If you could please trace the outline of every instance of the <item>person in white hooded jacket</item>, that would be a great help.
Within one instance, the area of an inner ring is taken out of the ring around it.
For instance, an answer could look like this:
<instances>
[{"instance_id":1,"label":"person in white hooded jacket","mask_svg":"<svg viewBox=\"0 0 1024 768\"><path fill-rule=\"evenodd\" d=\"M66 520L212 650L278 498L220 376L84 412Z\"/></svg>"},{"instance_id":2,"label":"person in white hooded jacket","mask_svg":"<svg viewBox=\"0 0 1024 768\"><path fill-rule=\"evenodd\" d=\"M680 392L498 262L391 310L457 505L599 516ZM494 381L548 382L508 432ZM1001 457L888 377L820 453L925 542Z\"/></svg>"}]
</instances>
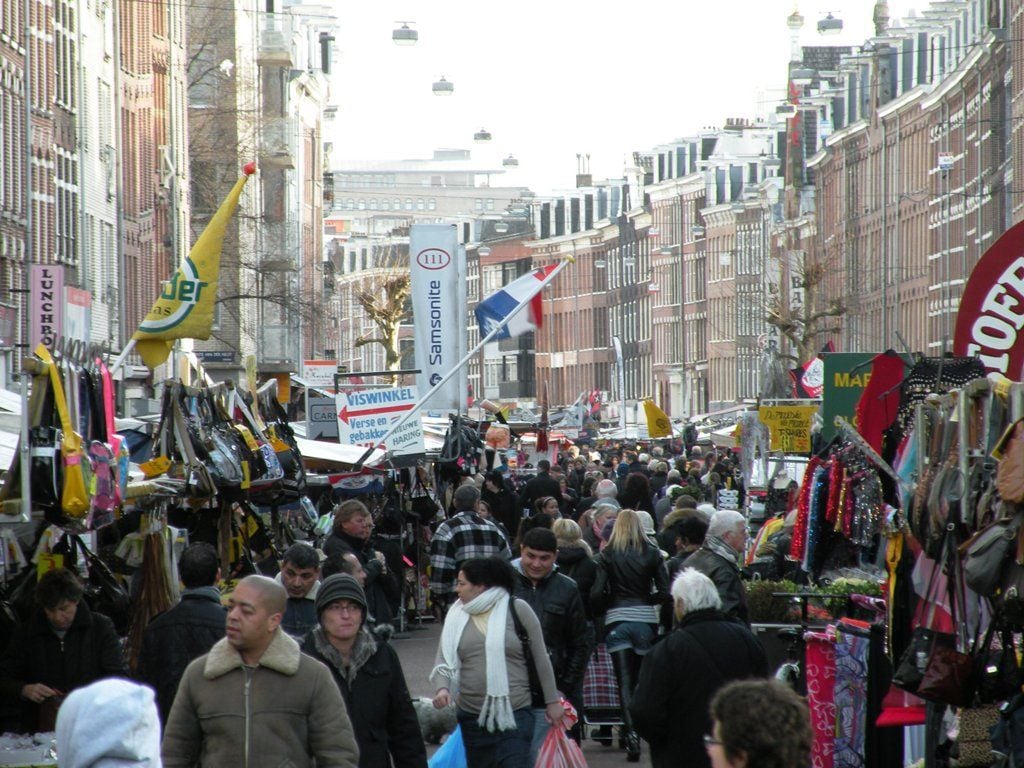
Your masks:
<instances>
[{"instance_id":1,"label":"person in white hooded jacket","mask_svg":"<svg viewBox=\"0 0 1024 768\"><path fill-rule=\"evenodd\" d=\"M109 678L73 691L62 704L58 714L56 726L56 748L60 768L161 768L159 719L152 689L123 679Z\"/></svg>"}]
</instances>

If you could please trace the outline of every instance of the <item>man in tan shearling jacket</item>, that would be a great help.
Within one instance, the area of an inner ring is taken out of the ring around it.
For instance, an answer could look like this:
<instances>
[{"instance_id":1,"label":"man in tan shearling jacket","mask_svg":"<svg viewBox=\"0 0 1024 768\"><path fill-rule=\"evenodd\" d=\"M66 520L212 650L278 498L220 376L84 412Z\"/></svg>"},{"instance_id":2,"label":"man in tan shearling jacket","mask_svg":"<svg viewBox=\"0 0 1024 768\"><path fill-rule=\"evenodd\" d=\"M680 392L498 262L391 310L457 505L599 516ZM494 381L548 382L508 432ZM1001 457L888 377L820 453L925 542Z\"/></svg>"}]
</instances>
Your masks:
<instances>
[{"instance_id":1,"label":"man in tan shearling jacket","mask_svg":"<svg viewBox=\"0 0 1024 768\"><path fill-rule=\"evenodd\" d=\"M185 671L169 716L162 745L164 768L312 768L357 768L358 749L345 705L327 667L300 652L298 643L279 628L288 595L281 585L263 576L249 576L240 581L230 598L225 638L217 642L208 654L193 661Z\"/></svg>"}]
</instances>

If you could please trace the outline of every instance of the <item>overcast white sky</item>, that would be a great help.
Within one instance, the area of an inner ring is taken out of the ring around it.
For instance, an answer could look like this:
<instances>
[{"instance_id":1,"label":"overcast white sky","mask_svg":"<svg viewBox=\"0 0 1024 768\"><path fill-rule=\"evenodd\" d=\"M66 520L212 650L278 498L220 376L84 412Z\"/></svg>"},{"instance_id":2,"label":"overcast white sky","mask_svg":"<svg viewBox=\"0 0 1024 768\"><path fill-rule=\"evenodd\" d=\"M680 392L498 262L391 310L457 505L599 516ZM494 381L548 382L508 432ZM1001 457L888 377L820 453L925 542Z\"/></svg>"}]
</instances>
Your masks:
<instances>
[{"instance_id":1,"label":"overcast white sky","mask_svg":"<svg viewBox=\"0 0 1024 768\"><path fill-rule=\"evenodd\" d=\"M518 170L492 182L525 184L537 191L573 186L577 153L589 153L595 178L621 176L625 158L634 150L642 150L732 118L767 116L783 93L790 40L785 18L795 9L792 0L624 0L521 0L501 6L478 0L382 0L357 4L345 2L340 10L332 101L341 107L327 138L333 139L332 168L358 161L427 157L438 147L470 148L481 164L496 167L510 153L521 161ZM798 5L805 19L802 44L862 44L872 33L873 0L801 0ZM402 20L412 22L421 37L415 47L401 47L391 42L391 30ZM842 35L825 37L816 34L816 22L830 11L845 21ZM912 8L927 8L925 0L889 0L893 24ZM430 86L442 76L456 85L453 97L434 97ZM473 144L473 133L483 126L494 135L490 145Z\"/></svg>"}]
</instances>

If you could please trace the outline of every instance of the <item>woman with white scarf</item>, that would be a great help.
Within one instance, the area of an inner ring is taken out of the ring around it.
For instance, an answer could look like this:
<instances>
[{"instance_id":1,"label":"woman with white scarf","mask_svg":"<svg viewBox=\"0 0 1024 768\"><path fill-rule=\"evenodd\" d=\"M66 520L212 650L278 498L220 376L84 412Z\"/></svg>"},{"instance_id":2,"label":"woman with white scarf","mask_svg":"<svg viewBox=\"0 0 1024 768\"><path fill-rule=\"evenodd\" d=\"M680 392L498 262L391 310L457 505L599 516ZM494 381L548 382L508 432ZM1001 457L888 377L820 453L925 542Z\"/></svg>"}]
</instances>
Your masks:
<instances>
[{"instance_id":1,"label":"woman with white scarf","mask_svg":"<svg viewBox=\"0 0 1024 768\"><path fill-rule=\"evenodd\" d=\"M431 679L438 685L433 706L443 708L455 699L469 768L531 768L529 752L534 727L531 706L530 671L512 613L513 609L526 633L538 683L547 706L546 718L553 724L560 724L564 714L550 661L547 654L539 621L527 602L510 599L514 586L514 574L510 564L499 558L475 558L462 563L455 587L459 598L450 608L446 617Z\"/></svg>"}]
</instances>

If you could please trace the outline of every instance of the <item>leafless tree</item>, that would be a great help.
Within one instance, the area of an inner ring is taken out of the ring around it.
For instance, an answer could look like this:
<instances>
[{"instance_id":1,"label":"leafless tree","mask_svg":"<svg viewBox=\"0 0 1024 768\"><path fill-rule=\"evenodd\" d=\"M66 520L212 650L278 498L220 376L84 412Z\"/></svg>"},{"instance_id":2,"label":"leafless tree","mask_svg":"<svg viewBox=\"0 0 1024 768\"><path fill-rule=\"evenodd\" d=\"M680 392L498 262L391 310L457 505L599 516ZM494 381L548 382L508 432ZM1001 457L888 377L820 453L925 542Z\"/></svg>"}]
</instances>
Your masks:
<instances>
[{"instance_id":1,"label":"leafless tree","mask_svg":"<svg viewBox=\"0 0 1024 768\"><path fill-rule=\"evenodd\" d=\"M385 350L385 370L398 370L403 357L399 342L400 326L411 319L411 278L408 267L407 258L403 259L403 251L407 255L407 249L391 244L375 250L375 260L379 265L379 274L370 278L368 287L358 292L356 299L366 316L375 326L375 335L364 335L355 341L356 348L379 343ZM397 386L398 375L390 377L392 385Z\"/></svg>"},{"instance_id":2,"label":"leafless tree","mask_svg":"<svg viewBox=\"0 0 1024 768\"><path fill-rule=\"evenodd\" d=\"M778 329L781 336L787 343L779 356L796 364L803 363L817 355L830 335L837 333L842 329L841 320L847 309L842 298L830 298L827 289L831 269L829 263L803 252L797 252L796 258L790 258L791 251L785 251L784 258L790 262L781 269L782 285L770 285L766 300L766 322Z\"/></svg>"}]
</instances>

